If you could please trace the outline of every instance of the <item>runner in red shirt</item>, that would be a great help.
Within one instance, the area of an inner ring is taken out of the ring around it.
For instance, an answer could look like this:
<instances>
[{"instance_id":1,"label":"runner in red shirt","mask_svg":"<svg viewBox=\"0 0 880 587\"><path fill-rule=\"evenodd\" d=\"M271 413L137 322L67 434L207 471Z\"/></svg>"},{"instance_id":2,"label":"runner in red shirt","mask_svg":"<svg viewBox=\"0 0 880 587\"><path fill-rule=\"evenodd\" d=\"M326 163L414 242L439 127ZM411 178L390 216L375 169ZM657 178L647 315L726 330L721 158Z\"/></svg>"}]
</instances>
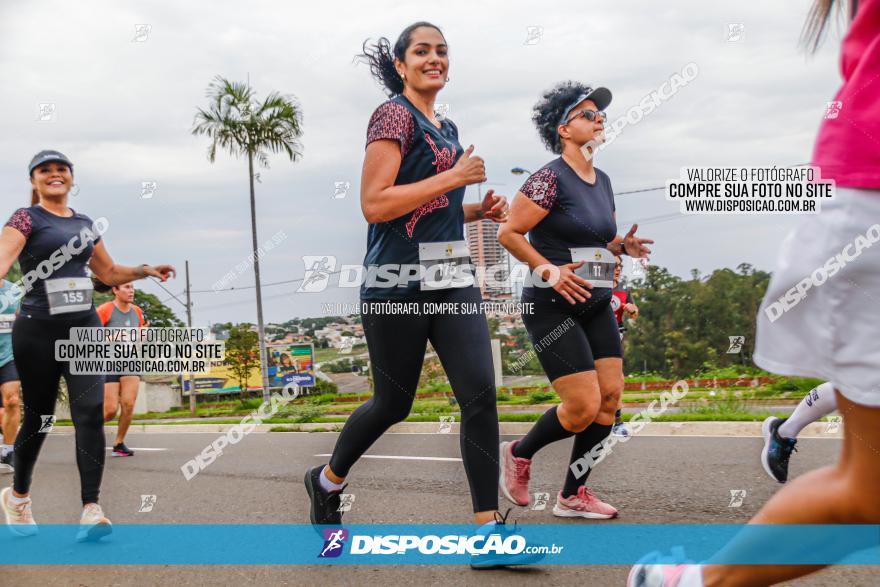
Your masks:
<instances>
[{"instance_id":1,"label":"runner in red shirt","mask_svg":"<svg viewBox=\"0 0 880 587\"><path fill-rule=\"evenodd\" d=\"M116 457L134 456L134 452L124 444L125 436L132 420L134 407L140 383L140 375L135 373L129 374L108 374L105 379L104 394L104 421L108 422L114 418L119 410L116 440L113 446L112 455ZM146 324L142 310L134 302L134 285L130 282L112 288L114 299L103 304L96 309L104 327L122 328L127 327L142 327Z\"/></svg>"}]
</instances>

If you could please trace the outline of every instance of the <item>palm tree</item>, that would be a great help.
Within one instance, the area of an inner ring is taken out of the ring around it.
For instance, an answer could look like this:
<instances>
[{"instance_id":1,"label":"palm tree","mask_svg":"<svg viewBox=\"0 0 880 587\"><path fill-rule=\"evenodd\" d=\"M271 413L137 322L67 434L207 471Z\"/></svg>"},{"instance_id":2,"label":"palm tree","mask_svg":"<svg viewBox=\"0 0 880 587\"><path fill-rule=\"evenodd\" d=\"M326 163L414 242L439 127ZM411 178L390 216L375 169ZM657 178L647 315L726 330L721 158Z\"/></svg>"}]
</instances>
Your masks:
<instances>
[{"instance_id":1,"label":"palm tree","mask_svg":"<svg viewBox=\"0 0 880 587\"><path fill-rule=\"evenodd\" d=\"M283 152L293 163L302 156L299 139L302 135L300 107L293 97L273 92L261 103L257 100L253 89L249 83L231 82L218 75L209 86L207 92L209 103L208 109L199 108L195 117L192 133L197 136L204 135L211 139L208 156L210 162L214 163L218 148L224 149L234 156L246 155L248 160L252 238L256 292L258 326L263 396L268 400L268 385L265 336L262 307L260 272L255 208L254 159L264 168L268 168L268 154Z\"/></svg>"}]
</instances>

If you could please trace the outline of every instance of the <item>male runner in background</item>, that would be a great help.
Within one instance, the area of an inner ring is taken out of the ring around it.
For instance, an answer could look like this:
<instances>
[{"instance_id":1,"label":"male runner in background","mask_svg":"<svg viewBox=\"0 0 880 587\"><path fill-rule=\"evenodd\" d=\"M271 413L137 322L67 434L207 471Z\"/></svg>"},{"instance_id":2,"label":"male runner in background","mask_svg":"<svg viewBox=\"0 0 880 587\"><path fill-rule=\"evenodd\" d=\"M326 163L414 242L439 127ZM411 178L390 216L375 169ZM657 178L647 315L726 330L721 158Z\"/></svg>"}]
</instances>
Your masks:
<instances>
[{"instance_id":1,"label":"male runner in background","mask_svg":"<svg viewBox=\"0 0 880 587\"><path fill-rule=\"evenodd\" d=\"M632 298L628 291L624 289L617 289L622 271L622 260L620 256L615 256L616 260L616 264L613 277L613 296L610 303L615 315L617 322L622 345L626 328L624 324L624 313L628 316L630 320L635 320L639 312L638 307L632 302ZM623 393L621 397L615 416L615 422L612 429L612 434L616 436L625 437L630 435L626 425L622 420Z\"/></svg>"},{"instance_id":2,"label":"male runner in background","mask_svg":"<svg viewBox=\"0 0 880 587\"><path fill-rule=\"evenodd\" d=\"M0 296L7 296L7 302L0 305L4 309L0 310L0 425L2 425L2 451L0 451L0 473L13 473L13 449L20 422L20 392L21 386L13 358L12 347L12 328L18 308L18 303L11 303L15 298L12 284L4 279L0 284Z\"/></svg>"},{"instance_id":3,"label":"male runner in background","mask_svg":"<svg viewBox=\"0 0 880 587\"><path fill-rule=\"evenodd\" d=\"M112 456L133 456L133 451L124 445L124 439L131 422L141 377L137 374L106 375L104 406L104 421L108 422L116 416L117 410L121 405L116 438L112 452ZM121 328L128 327L145 327L143 312L134 302L134 285L130 282L112 288L114 299L103 304L97 308L97 312L104 326Z\"/></svg>"}]
</instances>

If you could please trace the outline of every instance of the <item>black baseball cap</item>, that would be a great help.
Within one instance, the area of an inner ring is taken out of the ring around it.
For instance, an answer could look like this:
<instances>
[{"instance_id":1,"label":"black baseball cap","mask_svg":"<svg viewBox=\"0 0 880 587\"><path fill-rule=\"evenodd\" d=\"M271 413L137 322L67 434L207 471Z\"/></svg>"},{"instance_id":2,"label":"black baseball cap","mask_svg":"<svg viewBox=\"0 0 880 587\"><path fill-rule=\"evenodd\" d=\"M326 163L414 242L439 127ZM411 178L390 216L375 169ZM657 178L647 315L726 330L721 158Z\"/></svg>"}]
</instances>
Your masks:
<instances>
[{"instance_id":1,"label":"black baseball cap","mask_svg":"<svg viewBox=\"0 0 880 587\"><path fill-rule=\"evenodd\" d=\"M612 101L612 94L607 88L603 87L594 88L590 86L574 100L570 104L565 110L560 120L560 124L564 124L568 119L569 114L579 103L587 99L592 100L600 111L604 111Z\"/></svg>"},{"instance_id":2,"label":"black baseball cap","mask_svg":"<svg viewBox=\"0 0 880 587\"><path fill-rule=\"evenodd\" d=\"M36 154L32 159L29 165L29 175L32 174L33 170L44 163L51 162L60 162L65 164L73 170L73 165L69 158L59 151L51 150L43 150Z\"/></svg>"}]
</instances>

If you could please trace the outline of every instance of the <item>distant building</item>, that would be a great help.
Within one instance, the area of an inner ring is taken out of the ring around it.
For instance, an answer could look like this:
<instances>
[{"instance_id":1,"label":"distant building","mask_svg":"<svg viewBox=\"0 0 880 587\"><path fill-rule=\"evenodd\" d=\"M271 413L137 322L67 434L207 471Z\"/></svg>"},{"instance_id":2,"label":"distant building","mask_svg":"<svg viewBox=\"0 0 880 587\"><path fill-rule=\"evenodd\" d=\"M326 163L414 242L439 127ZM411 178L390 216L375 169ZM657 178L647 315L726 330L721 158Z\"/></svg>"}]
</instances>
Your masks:
<instances>
[{"instance_id":1,"label":"distant building","mask_svg":"<svg viewBox=\"0 0 880 587\"><path fill-rule=\"evenodd\" d=\"M510 268L509 256L506 250L497 239L498 224L490 220L480 220L466 224L466 234L471 258L476 268L484 268L476 272L479 279L479 284L484 300L509 300L514 296L509 282ZM495 267L492 271L486 269ZM491 278L486 279L487 275Z\"/></svg>"}]
</instances>

